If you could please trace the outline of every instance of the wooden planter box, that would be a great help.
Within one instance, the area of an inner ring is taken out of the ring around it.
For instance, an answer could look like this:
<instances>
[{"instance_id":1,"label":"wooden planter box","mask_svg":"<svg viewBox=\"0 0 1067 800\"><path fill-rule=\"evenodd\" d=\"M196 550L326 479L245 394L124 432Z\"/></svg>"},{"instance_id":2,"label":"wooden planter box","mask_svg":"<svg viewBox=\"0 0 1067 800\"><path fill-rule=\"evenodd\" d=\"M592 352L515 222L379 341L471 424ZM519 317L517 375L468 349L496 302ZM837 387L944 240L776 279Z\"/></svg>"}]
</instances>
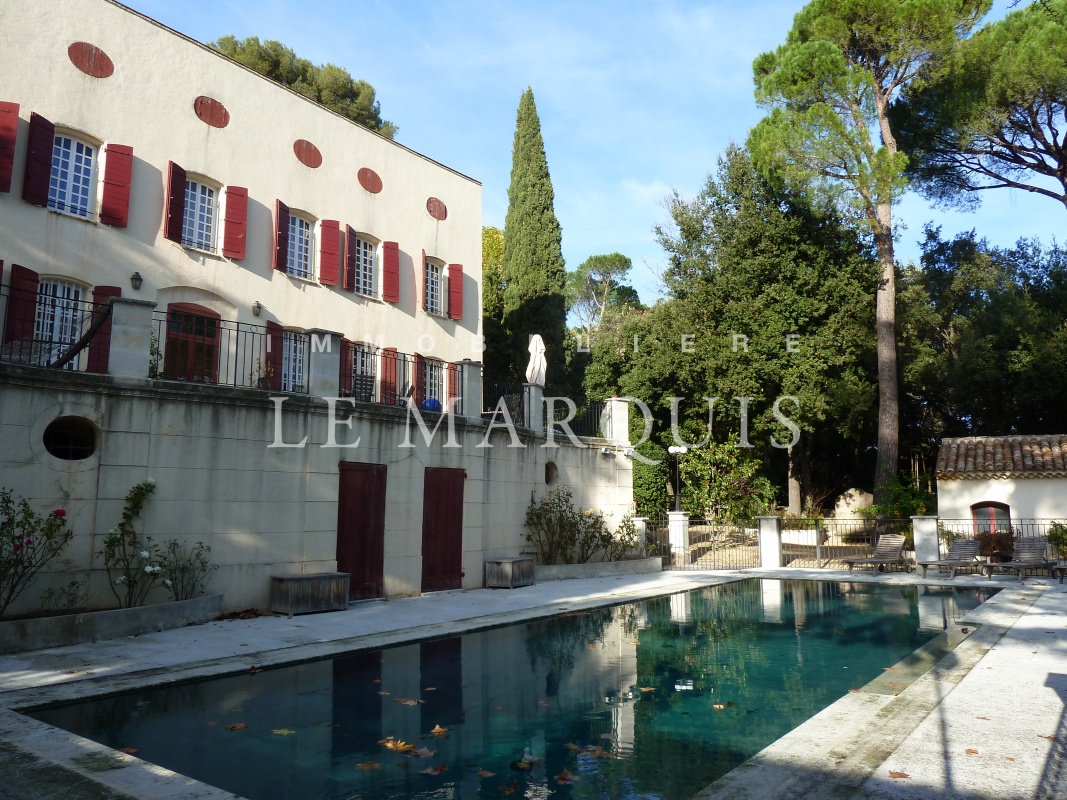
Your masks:
<instances>
[{"instance_id":1,"label":"wooden planter box","mask_svg":"<svg viewBox=\"0 0 1067 800\"><path fill-rule=\"evenodd\" d=\"M295 614L312 613L348 609L350 574L337 572L282 576L271 576L270 597L270 611L277 613L287 613L290 618Z\"/></svg>"},{"instance_id":2,"label":"wooden planter box","mask_svg":"<svg viewBox=\"0 0 1067 800\"><path fill-rule=\"evenodd\" d=\"M485 562L485 588L514 588L534 584L534 559L530 557L518 557L514 558L488 559Z\"/></svg>"}]
</instances>

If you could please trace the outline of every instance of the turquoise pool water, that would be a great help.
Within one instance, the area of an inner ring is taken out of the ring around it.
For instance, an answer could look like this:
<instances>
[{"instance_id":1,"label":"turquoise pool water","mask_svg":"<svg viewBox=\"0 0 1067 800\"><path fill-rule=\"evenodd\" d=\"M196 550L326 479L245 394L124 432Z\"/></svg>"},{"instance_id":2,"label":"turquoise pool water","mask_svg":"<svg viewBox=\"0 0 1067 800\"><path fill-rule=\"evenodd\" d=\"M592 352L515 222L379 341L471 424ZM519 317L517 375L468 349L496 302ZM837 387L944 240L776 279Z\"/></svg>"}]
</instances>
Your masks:
<instances>
[{"instance_id":1,"label":"turquoise pool water","mask_svg":"<svg viewBox=\"0 0 1067 800\"><path fill-rule=\"evenodd\" d=\"M743 582L452 637L245 674L151 689L30 712L31 716L118 749L134 749L138 757L254 800L543 797L576 798L687 798L852 689L863 686L991 594L990 590L749 579Z\"/></svg>"}]
</instances>

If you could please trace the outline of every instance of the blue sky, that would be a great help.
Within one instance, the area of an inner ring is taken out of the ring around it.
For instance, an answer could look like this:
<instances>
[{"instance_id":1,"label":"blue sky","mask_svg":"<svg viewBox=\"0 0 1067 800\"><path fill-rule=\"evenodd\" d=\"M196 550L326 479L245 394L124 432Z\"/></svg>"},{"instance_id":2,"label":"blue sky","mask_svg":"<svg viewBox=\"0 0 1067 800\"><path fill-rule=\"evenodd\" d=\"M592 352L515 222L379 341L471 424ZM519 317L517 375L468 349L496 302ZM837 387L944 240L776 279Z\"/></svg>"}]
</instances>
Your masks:
<instances>
[{"instance_id":1,"label":"blue sky","mask_svg":"<svg viewBox=\"0 0 1067 800\"><path fill-rule=\"evenodd\" d=\"M730 141L742 142L763 113L753 100L751 64L755 56L780 44L803 3L762 0L747 3L670 1L556 2L377 0L255 0L127 0L130 7L204 43L226 34L280 40L316 63L334 62L375 86L385 118L399 125L398 141L483 183L483 223L504 226L516 109L522 91L531 85L537 102L562 231L564 257L571 270L592 254L620 251L634 260L633 283L647 303L657 295L664 258L651 229L667 219L663 200L673 188L688 198L696 193ZM1008 245L1025 236L1049 241L1064 225L1063 211L1053 201L1017 191L987 192L977 213L939 212L917 195L906 196L896 212L902 226L897 258L916 259L923 225L932 219L949 234L974 228L994 244ZM1006 14L1009 0L996 0L990 20Z\"/></svg>"}]
</instances>

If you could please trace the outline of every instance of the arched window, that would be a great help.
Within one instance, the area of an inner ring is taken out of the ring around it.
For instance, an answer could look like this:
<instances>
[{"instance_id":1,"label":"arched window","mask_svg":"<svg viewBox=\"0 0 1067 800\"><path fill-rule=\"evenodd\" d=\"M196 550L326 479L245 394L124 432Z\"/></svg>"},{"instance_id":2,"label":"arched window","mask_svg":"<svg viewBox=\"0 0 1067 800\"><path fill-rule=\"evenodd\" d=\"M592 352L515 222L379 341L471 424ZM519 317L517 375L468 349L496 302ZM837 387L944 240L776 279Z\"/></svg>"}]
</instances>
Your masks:
<instances>
[{"instance_id":1,"label":"arched window","mask_svg":"<svg viewBox=\"0 0 1067 800\"><path fill-rule=\"evenodd\" d=\"M1011 529L1010 507L1000 502L983 502L972 506L971 510L975 534Z\"/></svg>"},{"instance_id":2,"label":"arched window","mask_svg":"<svg viewBox=\"0 0 1067 800\"><path fill-rule=\"evenodd\" d=\"M199 305L179 303L171 303L167 311L167 326L163 358L163 378L201 383L217 383L220 348L220 315Z\"/></svg>"},{"instance_id":3,"label":"arched window","mask_svg":"<svg viewBox=\"0 0 1067 800\"><path fill-rule=\"evenodd\" d=\"M93 185L96 157L96 147L67 133L56 133L54 140L51 175L49 183L48 200L48 207L60 211L87 218L92 214Z\"/></svg>"}]
</instances>

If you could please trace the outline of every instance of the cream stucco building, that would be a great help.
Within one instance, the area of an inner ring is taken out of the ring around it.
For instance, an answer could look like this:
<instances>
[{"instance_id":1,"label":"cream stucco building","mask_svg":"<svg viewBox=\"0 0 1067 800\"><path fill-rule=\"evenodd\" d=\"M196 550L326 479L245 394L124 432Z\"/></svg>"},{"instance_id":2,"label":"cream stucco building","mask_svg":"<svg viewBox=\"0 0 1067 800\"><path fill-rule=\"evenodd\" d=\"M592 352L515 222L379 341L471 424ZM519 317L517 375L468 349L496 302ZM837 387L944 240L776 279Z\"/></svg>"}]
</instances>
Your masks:
<instances>
[{"instance_id":1,"label":"cream stucco building","mask_svg":"<svg viewBox=\"0 0 1067 800\"><path fill-rule=\"evenodd\" d=\"M0 19L0 337L0 484L43 508L66 506L76 537L43 586L76 575L86 579L94 604L110 597L99 553L102 534L117 523L128 488L152 476L158 487L143 516L144 531L158 539L205 540L219 569L210 582L232 608L264 604L271 574L351 571L353 597L398 596L427 590L481 586L483 558L516 555L524 548L523 514L532 496L559 482L570 485L580 505L601 507L617 521L630 510L631 469L620 405L615 416L619 440L554 446L533 423L514 434L484 421L481 373L481 187L477 181L373 133L142 15L109 0L73 0L64 4L6 0ZM411 403L442 429L427 443L412 422Z\"/></svg>"}]
</instances>

